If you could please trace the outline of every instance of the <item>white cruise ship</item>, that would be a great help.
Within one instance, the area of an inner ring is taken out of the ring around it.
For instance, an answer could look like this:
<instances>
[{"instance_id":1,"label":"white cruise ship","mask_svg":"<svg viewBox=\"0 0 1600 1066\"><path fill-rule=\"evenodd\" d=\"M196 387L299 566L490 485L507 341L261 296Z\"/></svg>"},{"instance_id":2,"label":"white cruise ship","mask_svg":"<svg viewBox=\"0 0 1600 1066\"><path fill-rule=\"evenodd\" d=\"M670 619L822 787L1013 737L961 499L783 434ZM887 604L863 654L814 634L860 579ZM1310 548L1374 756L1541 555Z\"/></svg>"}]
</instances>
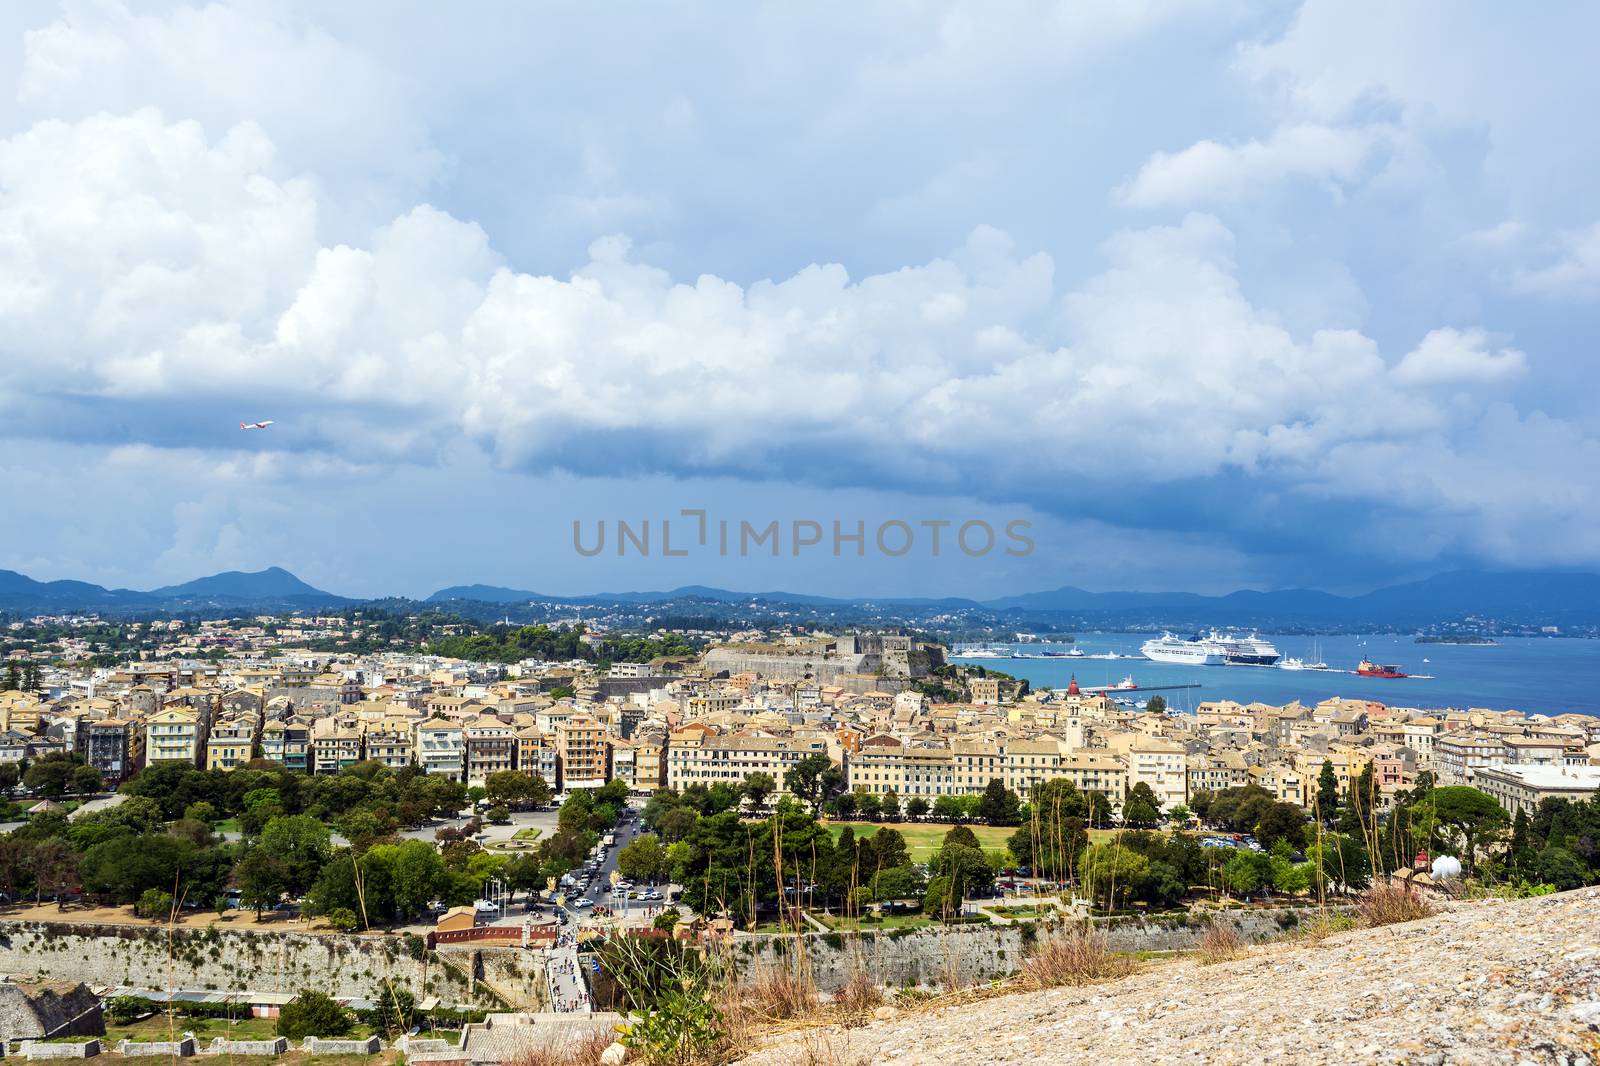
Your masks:
<instances>
[{"instance_id":1,"label":"white cruise ship","mask_svg":"<svg viewBox=\"0 0 1600 1066\"><path fill-rule=\"evenodd\" d=\"M1212 638L1187 640L1166 632L1160 637L1145 641L1140 649L1150 661L1182 665L1220 665L1226 662L1224 645Z\"/></svg>"},{"instance_id":2,"label":"white cruise ship","mask_svg":"<svg viewBox=\"0 0 1600 1066\"><path fill-rule=\"evenodd\" d=\"M1247 636L1225 635L1213 632L1208 639L1221 644L1224 650L1224 661L1231 665L1271 666L1277 664L1281 656L1280 651L1272 644L1253 633Z\"/></svg>"}]
</instances>

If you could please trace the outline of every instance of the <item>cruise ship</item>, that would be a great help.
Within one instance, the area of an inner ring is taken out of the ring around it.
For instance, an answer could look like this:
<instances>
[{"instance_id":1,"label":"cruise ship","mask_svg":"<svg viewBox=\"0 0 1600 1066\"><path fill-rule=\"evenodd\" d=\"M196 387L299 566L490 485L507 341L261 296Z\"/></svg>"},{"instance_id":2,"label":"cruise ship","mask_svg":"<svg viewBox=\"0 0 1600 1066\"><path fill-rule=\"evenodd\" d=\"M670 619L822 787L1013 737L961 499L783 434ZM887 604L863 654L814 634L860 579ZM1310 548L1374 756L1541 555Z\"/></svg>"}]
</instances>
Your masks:
<instances>
[{"instance_id":1,"label":"cruise ship","mask_svg":"<svg viewBox=\"0 0 1600 1066\"><path fill-rule=\"evenodd\" d=\"M1280 650L1254 633L1243 637L1214 630L1204 636L1186 640L1166 632L1159 638L1145 641L1140 650L1152 661L1182 665L1236 665L1273 666L1281 659Z\"/></svg>"},{"instance_id":2,"label":"cruise ship","mask_svg":"<svg viewBox=\"0 0 1600 1066\"><path fill-rule=\"evenodd\" d=\"M1223 645L1209 638L1184 639L1167 632L1160 637L1145 641L1140 649L1150 661L1182 665L1220 665L1226 662Z\"/></svg>"},{"instance_id":3,"label":"cruise ship","mask_svg":"<svg viewBox=\"0 0 1600 1066\"><path fill-rule=\"evenodd\" d=\"M1281 653L1274 645L1253 633L1243 637L1213 633L1210 638L1223 643L1225 663L1232 665L1272 666L1278 663Z\"/></svg>"}]
</instances>

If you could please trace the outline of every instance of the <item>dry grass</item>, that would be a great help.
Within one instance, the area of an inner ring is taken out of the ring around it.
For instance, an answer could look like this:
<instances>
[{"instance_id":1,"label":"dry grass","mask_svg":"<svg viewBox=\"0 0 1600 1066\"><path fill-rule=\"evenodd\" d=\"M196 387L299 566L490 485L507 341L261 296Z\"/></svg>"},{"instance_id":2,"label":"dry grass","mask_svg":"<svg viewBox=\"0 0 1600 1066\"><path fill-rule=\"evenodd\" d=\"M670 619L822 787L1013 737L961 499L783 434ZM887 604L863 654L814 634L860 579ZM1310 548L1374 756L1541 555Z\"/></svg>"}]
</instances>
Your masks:
<instances>
[{"instance_id":1,"label":"dry grass","mask_svg":"<svg viewBox=\"0 0 1600 1066\"><path fill-rule=\"evenodd\" d=\"M1021 974L1023 983L1028 987L1039 988L1100 983L1128 976L1137 968L1133 959L1111 951L1106 934L1080 929L1054 933L1039 940L1034 953L1024 962Z\"/></svg>"},{"instance_id":2,"label":"dry grass","mask_svg":"<svg viewBox=\"0 0 1600 1066\"><path fill-rule=\"evenodd\" d=\"M552 1044L525 1049L505 1060L505 1066L599 1066L601 1054L614 1042L614 1034L604 1030L593 1030L559 1046Z\"/></svg>"},{"instance_id":3,"label":"dry grass","mask_svg":"<svg viewBox=\"0 0 1600 1066\"><path fill-rule=\"evenodd\" d=\"M1286 939L1297 940L1319 945L1334 933L1348 931L1357 927L1355 920L1347 914L1342 913L1320 914L1314 920L1302 924L1298 929L1287 935Z\"/></svg>"},{"instance_id":4,"label":"dry grass","mask_svg":"<svg viewBox=\"0 0 1600 1066\"><path fill-rule=\"evenodd\" d=\"M797 1066L869 1066L869 1060L863 1056L853 1056L849 1053L847 1041L821 1033L811 1033L806 1036L802 1048L802 1057L798 1059Z\"/></svg>"},{"instance_id":5,"label":"dry grass","mask_svg":"<svg viewBox=\"0 0 1600 1066\"><path fill-rule=\"evenodd\" d=\"M1376 885L1367 892L1357 904L1357 913L1362 923L1370 928L1427 918L1437 913L1437 909L1417 892L1403 885L1391 883Z\"/></svg>"},{"instance_id":6,"label":"dry grass","mask_svg":"<svg viewBox=\"0 0 1600 1066\"><path fill-rule=\"evenodd\" d=\"M749 984L741 988L737 1005L741 1012L760 1020L770 1021L803 1017L815 1013L819 1006L814 983L796 973L792 967L784 965L762 972Z\"/></svg>"},{"instance_id":7,"label":"dry grass","mask_svg":"<svg viewBox=\"0 0 1600 1066\"><path fill-rule=\"evenodd\" d=\"M1202 965L1207 965L1236 960L1244 957L1249 953L1236 928L1232 925L1213 919L1202 938L1199 947L1199 959Z\"/></svg>"},{"instance_id":8,"label":"dry grass","mask_svg":"<svg viewBox=\"0 0 1600 1066\"><path fill-rule=\"evenodd\" d=\"M939 977L939 985L942 992L946 994L951 994L959 992L967 988L970 983L959 958L952 952L945 956L940 968Z\"/></svg>"},{"instance_id":9,"label":"dry grass","mask_svg":"<svg viewBox=\"0 0 1600 1066\"><path fill-rule=\"evenodd\" d=\"M834 1004L837 1009L848 1015L859 1015L873 1010L884 1002L883 990L863 969L857 969L846 983L834 996Z\"/></svg>"}]
</instances>

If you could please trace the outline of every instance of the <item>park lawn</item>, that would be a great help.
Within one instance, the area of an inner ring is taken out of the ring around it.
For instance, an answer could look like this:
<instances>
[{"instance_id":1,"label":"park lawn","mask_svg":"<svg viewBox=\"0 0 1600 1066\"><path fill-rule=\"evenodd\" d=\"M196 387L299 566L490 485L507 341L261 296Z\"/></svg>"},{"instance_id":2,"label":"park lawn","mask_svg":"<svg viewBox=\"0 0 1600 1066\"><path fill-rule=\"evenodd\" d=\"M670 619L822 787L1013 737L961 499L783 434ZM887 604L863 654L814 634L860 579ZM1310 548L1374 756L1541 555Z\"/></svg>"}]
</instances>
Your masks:
<instances>
[{"instance_id":1,"label":"park lawn","mask_svg":"<svg viewBox=\"0 0 1600 1066\"><path fill-rule=\"evenodd\" d=\"M242 828L239 820L235 817L232 817L220 820L214 824L214 831L219 834L229 833L242 834Z\"/></svg>"},{"instance_id":2,"label":"park lawn","mask_svg":"<svg viewBox=\"0 0 1600 1066\"><path fill-rule=\"evenodd\" d=\"M105 1040L109 1048L122 1038L137 1042L160 1042L175 1038L186 1032L193 1032L198 1044L208 1044L213 1037L221 1036L232 1039L247 1040L269 1039L276 1036L275 1019L265 1018L243 1017L232 1020L221 1018L178 1016L170 1020L163 1014L158 1014L129 1023L108 1023Z\"/></svg>"},{"instance_id":3,"label":"park lawn","mask_svg":"<svg viewBox=\"0 0 1600 1066\"><path fill-rule=\"evenodd\" d=\"M537 839L542 833L542 829L534 827L526 827L516 831L513 835L513 839L531 841Z\"/></svg>"},{"instance_id":4,"label":"park lawn","mask_svg":"<svg viewBox=\"0 0 1600 1066\"><path fill-rule=\"evenodd\" d=\"M902 823L888 824L882 823L832 822L828 828L836 841L845 825L849 825L858 839L868 838L882 828L895 829L904 836L912 862L927 863L938 853L945 836L954 826L948 824ZM1016 831L1012 828L980 825L969 825L985 850L1006 850L1008 838Z\"/></svg>"},{"instance_id":5,"label":"park lawn","mask_svg":"<svg viewBox=\"0 0 1600 1066\"><path fill-rule=\"evenodd\" d=\"M847 918L810 911L811 916L836 931L866 931L929 927L935 924L919 912L889 914L875 920L870 917L862 918Z\"/></svg>"}]
</instances>

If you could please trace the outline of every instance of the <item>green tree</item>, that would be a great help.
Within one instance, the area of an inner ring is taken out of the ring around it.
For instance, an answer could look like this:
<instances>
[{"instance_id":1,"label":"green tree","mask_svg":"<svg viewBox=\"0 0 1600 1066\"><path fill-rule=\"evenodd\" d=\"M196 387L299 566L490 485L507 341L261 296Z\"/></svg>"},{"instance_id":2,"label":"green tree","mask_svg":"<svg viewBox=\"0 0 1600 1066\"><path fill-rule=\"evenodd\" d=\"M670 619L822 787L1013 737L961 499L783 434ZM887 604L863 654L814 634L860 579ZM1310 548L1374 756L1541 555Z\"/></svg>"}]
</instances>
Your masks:
<instances>
[{"instance_id":1,"label":"green tree","mask_svg":"<svg viewBox=\"0 0 1600 1066\"><path fill-rule=\"evenodd\" d=\"M171 918L174 899L171 893L155 888L150 888L141 894L135 908L137 914L141 917L152 920L164 921Z\"/></svg>"},{"instance_id":2,"label":"green tree","mask_svg":"<svg viewBox=\"0 0 1600 1066\"><path fill-rule=\"evenodd\" d=\"M1020 820L1020 801L1016 794L1006 787L1000 778L991 778L986 787L979 806L978 815L987 824L993 826L1016 826Z\"/></svg>"},{"instance_id":3,"label":"green tree","mask_svg":"<svg viewBox=\"0 0 1600 1066\"><path fill-rule=\"evenodd\" d=\"M276 1024L276 1034L292 1041L299 1041L309 1036L332 1038L341 1036L349 1031L353 1023L351 1015L333 999L320 991L305 989L281 1007Z\"/></svg>"},{"instance_id":4,"label":"green tree","mask_svg":"<svg viewBox=\"0 0 1600 1066\"><path fill-rule=\"evenodd\" d=\"M1285 841L1296 850L1304 848L1306 843L1306 816L1304 811L1295 804L1284 802L1274 802L1264 809L1254 829L1258 842L1269 850L1280 840Z\"/></svg>"},{"instance_id":5,"label":"green tree","mask_svg":"<svg viewBox=\"0 0 1600 1066\"><path fill-rule=\"evenodd\" d=\"M959 825L948 830L941 842L941 848L947 848L953 844L963 846L973 850L981 851L981 844L975 833L969 826Z\"/></svg>"},{"instance_id":6,"label":"green tree","mask_svg":"<svg viewBox=\"0 0 1600 1066\"><path fill-rule=\"evenodd\" d=\"M914 821L919 821L928 815L929 807L927 801L918 795L910 799L906 805L906 811L907 817Z\"/></svg>"},{"instance_id":7,"label":"green tree","mask_svg":"<svg viewBox=\"0 0 1600 1066\"><path fill-rule=\"evenodd\" d=\"M880 796L880 816L883 821L892 822L898 821L901 816L901 802L898 793L892 788L883 791Z\"/></svg>"},{"instance_id":8,"label":"green tree","mask_svg":"<svg viewBox=\"0 0 1600 1066\"><path fill-rule=\"evenodd\" d=\"M1491 796L1471 786L1448 786L1433 789L1424 800L1413 806L1420 828L1431 836L1436 833L1441 839L1460 850L1467 877L1473 875L1478 844L1492 839L1509 821L1507 813Z\"/></svg>"},{"instance_id":9,"label":"green tree","mask_svg":"<svg viewBox=\"0 0 1600 1066\"><path fill-rule=\"evenodd\" d=\"M1565 848L1551 846L1545 848L1539 855L1535 864L1535 876L1540 883L1553 885L1559 890L1564 891L1581 887L1588 882L1589 872L1575 854Z\"/></svg>"},{"instance_id":10,"label":"green tree","mask_svg":"<svg viewBox=\"0 0 1600 1066\"><path fill-rule=\"evenodd\" d=\"M265 824L260 837L259 847L269 855L283 863L287 879L286 890L295 896L304 893L316 879L332 854L329 829L314 816L303 814L275 817Z\"/></svg>"},{"instance_id":11,"label":"green tree","mask_svg":"<svg viewBox=\"0 0 1600 1066\"><path fill-rule=\"evenodd\" d=\"M1150 697L1145 706L1146 711L1152 713L1165 713L1167 710L1167 702L1162 695L1156 694Z\"/></svg>"},{"instance_id":12,"label":"green tree","mask_svg":"<svg viewBox=\"0 0 1600 1066\"><path fill-rule=\"evenodd\" d=\"M240 905L254 909L259 920L262 911L277 906L288 884L288 874L283 862L257 847L247 852L236 868L235 875L240 893Z\"/></svg>"},{"instance_id":13,"label":"green tree","mask_svg":"<svg viewBox=\"0 0 1600 1066\"><path fill-rule=\"evenodd\" d=\"M1313 882L1342 892L1363 889L1371 882L1370 857L1359 838L1337 833L1324 834L1320 843L1311 844L1307 849Z\"/></svg>"},{"instance_id":14,"label":"green tree","mask_svg":"<svg viewBox=\"0 0 1600 1066\"><path fill-rule=\"evenodd\" d=\"M767 800L777 789L777 783L771 775L761 772L755 772L745 776L741 790L744 796L755 810L763 809Z\"/></svg>"},{"instance_id":15,"label":"green tree","mask_svg":"<svg viewBox=\"0 0 1600 1066\"><path fill-rule=\"evenodd\" d=\"M829 798L824 777L827 771L834 768L831 760L825 753L817 752L799 759L785 773L785 781L790 793L810 806L813 810L820 811L824 802Z\"/></svg>"},{"instance_id":16,"label":"green tree","mask_svg":"<svg viewBox=\"0 0 1600 1066\"><path fill-rule=\"evenodd\" d=\"M1157 825L1161 818L1160 803L1148 783L1141 781L1133 786L1124 805L1124 821L1132 825L1144 827Z\"/></svg>"},{"instance_id":17,"label":"green tree","mask_svg":"<svg viewBox=\"0 0 1600 1066\"><path fill-rule=\"evenodd\" d=\"M1079 868L1079 878L1096 904L1106 909L1115 909L1127 903L1135 888L1146 880L1150 873L1150 861L1146 856L1112 843L1090 844L1085 850Z\"/></svg>"},{"instance_id":18,"label":"green tree","mask_svg":"<svg viewBox=\"0 0 1600 1066\"><path fill-rule=\"evenodd\" d=\"M1221 871L1224 886L1230 891L1243 896L1248 896L1271 884L1273 870L1271 856L1247 849L1234 849Z\"/></svg>"},{"instance_id":19,"label":"green tree","mask_svg":"<svg viewBox=\"0 0 1600 1066\"><path fill-rule=\"evenodd\" d=\"M633 839L617 853L617 866L623 876L636 882L654 879L662 873L666 857L665 851L657 837L650 834L643 834Z\"/></svg>"},{"instance_id":20,"label":"green tree","mask_svg":"<svg viewBox=\"0 0 1600 1066\"><path fill-rule=\"evenodd\" d=\"M1325 759L1321 765L1318 778L1317 803L1319 816L1325 825L1331 825L1337 820L1340 804L1340 797L1336 772L1331 760Z\"/></svg>"},{"instance_id":21,"label":"green tree","mask_svg":"<svg viewBox=\"0 0 1600 1066\"><path fill-rule=\"evenodd\" d=\"M549 786L539 774L517 770L504 770L489 774L485 779L484 794L491 803L502 804L515 809L521 809L528 806L542 806L550 801L551 791Z\"/></svg>"}]
</instances>

